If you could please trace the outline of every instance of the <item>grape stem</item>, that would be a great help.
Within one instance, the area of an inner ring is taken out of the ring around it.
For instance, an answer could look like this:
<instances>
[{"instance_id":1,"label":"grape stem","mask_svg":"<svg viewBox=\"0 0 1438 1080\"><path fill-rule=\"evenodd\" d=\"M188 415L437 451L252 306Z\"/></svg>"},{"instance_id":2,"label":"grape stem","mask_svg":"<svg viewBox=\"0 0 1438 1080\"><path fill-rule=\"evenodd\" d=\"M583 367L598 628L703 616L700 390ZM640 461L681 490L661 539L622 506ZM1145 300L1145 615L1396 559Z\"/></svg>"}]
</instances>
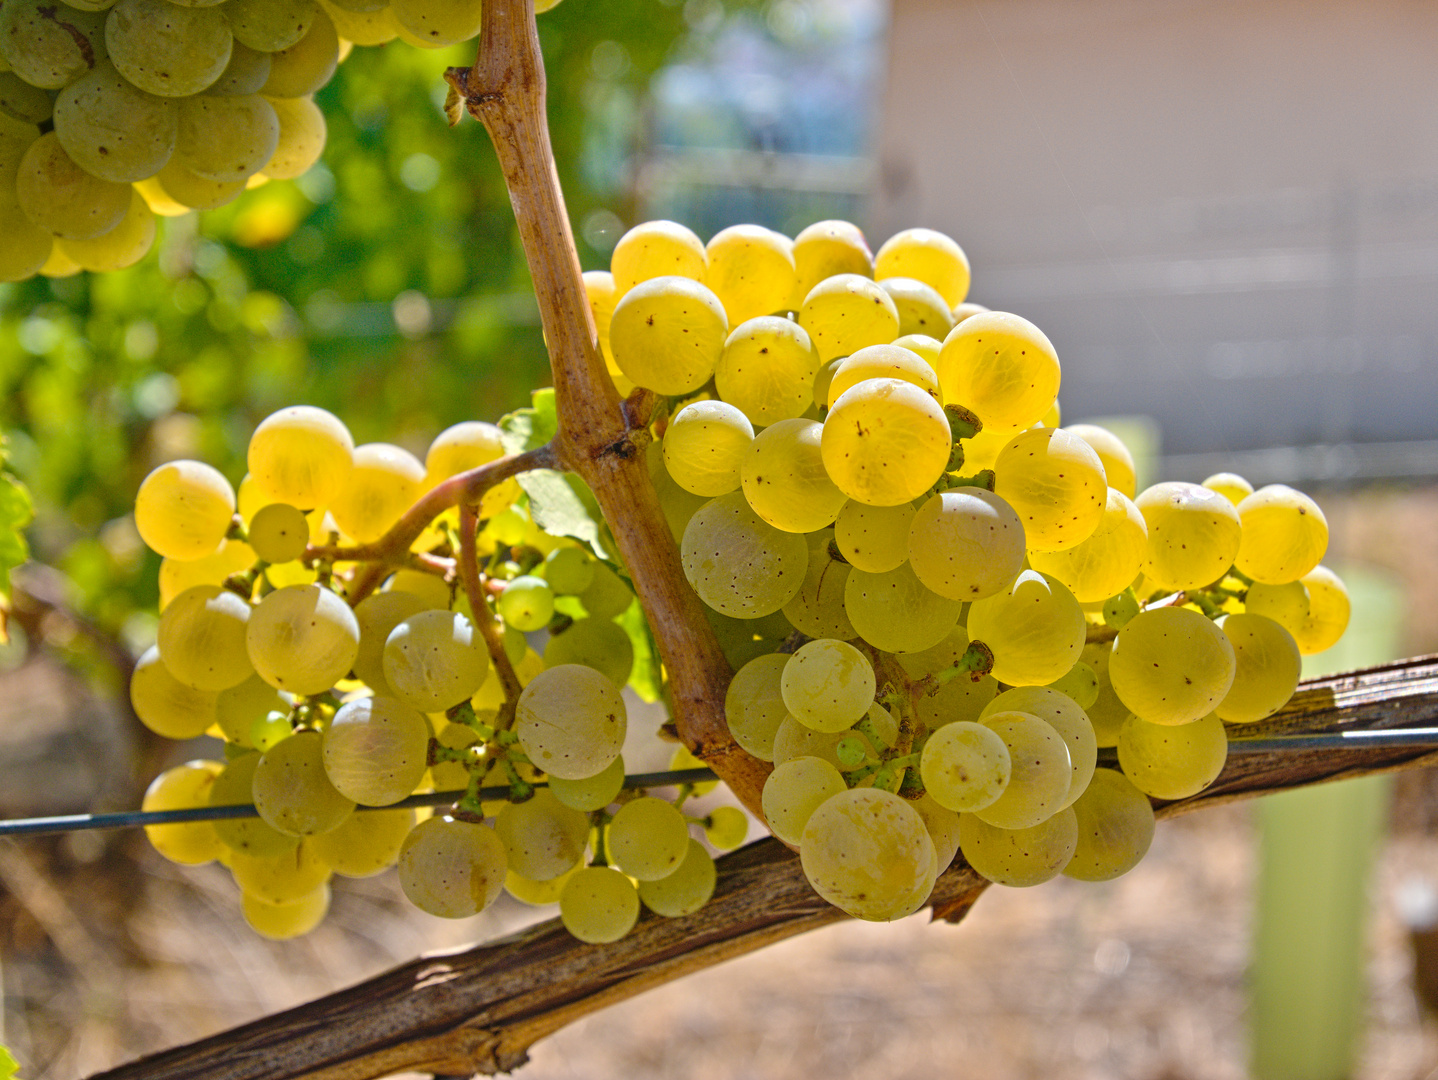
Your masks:
<instances>
[{"instance_id":1,"label":"grape stem","mask_svg":"<svg viewBox=\"0 0 1438 1080\"><path fill-rule=\"evenodd\" d=\"M502 633L488 603L478 564L476 539L478 524L475 503L467 502L460 505L460 538L459 574L468 597L475 624L483 638L501 685L504 698L494 727L505 731L512 725L519 696L522 688L513 666L504 648Z\"/></svg>"}]
</instances>

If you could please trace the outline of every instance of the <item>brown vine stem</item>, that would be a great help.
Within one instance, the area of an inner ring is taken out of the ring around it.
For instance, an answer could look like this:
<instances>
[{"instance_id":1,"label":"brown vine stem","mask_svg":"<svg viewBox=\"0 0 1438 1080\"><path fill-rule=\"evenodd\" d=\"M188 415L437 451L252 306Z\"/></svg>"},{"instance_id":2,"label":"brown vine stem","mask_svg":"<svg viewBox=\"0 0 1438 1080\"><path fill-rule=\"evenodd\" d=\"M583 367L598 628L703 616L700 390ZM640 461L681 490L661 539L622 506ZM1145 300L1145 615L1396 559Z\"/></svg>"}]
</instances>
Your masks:
<instances>
[{"instance_id":1,"label":"brown vine stem","mask_svg":"<svg viewBox=\"0 0 1438 1080\"><path fill-rule=\"evenodd\" d=\"M757 813L769 766L746 753L732 740L723 713L724 694L732 673L699 601L687 583L643 459L645 402L626 413L599 355L596 332L550 144L545 106L545 75L534 21L533 0L495 0L485 4L478 57L473 68L451 68L446 75L453 91L490 134L507 185L534 284L551 361L558 415L557 452L563 466L577 473L592 489L629 571L667 673L677 729L683 741L727 782L738 797Z\"/></svg>"},{"instance_id":2,"label":"brown vine stem","mask_svg":"<svg viewBox=\"0 0 1438 1080\"><path fill-rule=\"evenodd\" d=\"M460 547L459 567L461 579L469 601L475 624L481 633L503 689L504 702L498 727L508 728L513 718L515 705L522 689L513 666L503 646L503 641L494 617L489 609L479 572L476 545L478 521L474 503L461 503L459 525Z\"/></svg>"},{"instance_id":3,"label":"brown vine stem","mask_svg":"<svg viewBox=\"0 0 1438 1080\"><path fill-rule=\"evenodd\" d=\"M365 1080L407 1070L453 1075L507 1071L523 1064L529 1045L580 1017L676 978L846 917L817 897L807 883L795 855L770 838L721 858L717 893L702 910L682 919L645 915L630 936L610 946L587 946L569 937L556 918L499 941L417 959L365 982L283 1013L100 1074L91 1080ZM1438 722L1438 655L1306 683L1282 713L1241 733L1253 736L1427 726ZM1160 817L1321 782L1436 763L1438 754L1415 747L1235 754L1213 786L1191 799L1156 805ZM930 902L936 917L957 923L988 885L959 859L940 878Z\"/></svg>"}]
</instances>

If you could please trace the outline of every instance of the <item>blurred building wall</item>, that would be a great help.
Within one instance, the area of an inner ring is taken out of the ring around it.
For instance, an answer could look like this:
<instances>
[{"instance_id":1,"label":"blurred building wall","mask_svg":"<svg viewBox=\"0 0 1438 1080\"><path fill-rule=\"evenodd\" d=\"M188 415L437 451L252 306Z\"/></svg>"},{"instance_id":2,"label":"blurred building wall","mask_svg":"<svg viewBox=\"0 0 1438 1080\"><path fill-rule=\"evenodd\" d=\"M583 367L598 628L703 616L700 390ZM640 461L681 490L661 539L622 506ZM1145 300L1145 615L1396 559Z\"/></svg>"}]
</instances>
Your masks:
<instances>
[{"instance_id":1,"label":"blurred building wall","mask_svg":"<svg viewBox=\"0 0 1438 1080\"><path fill-rule=\"evenodd\" d=\"M886 98L878 134L878 179L867 222L875 242L916 223L948 231L967 249L975 268L972 300L1025 314L1048 332L1065 364L1062 398L1066 418L1142 411L1161 421L1166 452L1233 451L1256 447L1438 440L1438 5L1420 0L1262 0L1234 3L1193 0L893 0Z\"/></svg>"}]
</instances>

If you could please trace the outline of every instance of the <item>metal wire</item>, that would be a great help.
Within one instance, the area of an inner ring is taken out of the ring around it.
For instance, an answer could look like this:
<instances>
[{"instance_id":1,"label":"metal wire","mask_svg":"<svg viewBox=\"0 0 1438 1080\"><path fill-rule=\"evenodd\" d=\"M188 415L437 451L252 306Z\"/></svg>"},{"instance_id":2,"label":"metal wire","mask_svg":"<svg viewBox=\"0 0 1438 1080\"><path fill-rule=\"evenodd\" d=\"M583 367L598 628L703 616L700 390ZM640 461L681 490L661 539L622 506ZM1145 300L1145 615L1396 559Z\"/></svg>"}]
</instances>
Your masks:
<instances>
[{"instance_id":1,"label":"metal wire","mask_svg":"<svg viewBox=\"0 0 1438 1080\"><path fill-rule=\"evenodd\" d=\"M1229 739L1229 753L1241 753L1324 750L1339 749L1350 750L1368 747L1389 748L1409 746L1438 748L1438 728L1413 728L1389 730L1359 730L1333 733L1255 738Z\"/></svg>"},{"instance_id":2,"label":"metal wire","mask_svg":"<svg viewBox=\"0 0 1438 1080\"><path fill-rule=\"evenodd\" d=\"M0 836L40 835L80 831L258 817L258 813L253 805L213 806L161 811L139 811L97 814L82 814L0 821ZM707 767L630 775L625 777L624 788L646 788L697 783L717 779L716 774ZM383 810L452 805L466 794L465 790L416 794L387 807L356 806L357 811ZM478 793L481 799L503 799L509 795L509 786L482 787ZM536 787L548 786L542 782L532 785Z\"/></svg>"}]
</instances>

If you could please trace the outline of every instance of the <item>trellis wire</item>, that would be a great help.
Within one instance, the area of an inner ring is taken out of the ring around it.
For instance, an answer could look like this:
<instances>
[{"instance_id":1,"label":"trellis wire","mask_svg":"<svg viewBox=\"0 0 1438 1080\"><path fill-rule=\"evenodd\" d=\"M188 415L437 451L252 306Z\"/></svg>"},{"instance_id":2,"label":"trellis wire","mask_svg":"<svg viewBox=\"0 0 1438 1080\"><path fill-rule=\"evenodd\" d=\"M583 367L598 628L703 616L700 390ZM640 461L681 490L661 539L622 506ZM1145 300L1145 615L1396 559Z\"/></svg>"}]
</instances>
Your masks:
<instances>
[{"instance_id":1,"label":"trellis wire","mask_svg":"<svg viewBox=\"0 0 1438 1080\"><path fill-rule=\"evenodd\" d=\"M258 813L252 805L232 805L170 810L68 815L0 821L0 836L40 835L95 830L257 817ZM1419 747L1438 747L1438 727L1391 730L1361 730L1334 733L1229 739L1228 753L1260 753L1370 748ZM626 788L643 788L704 782L718 779L712 769L695 768L628 775L623 783ZM416 794L387 807L356 806L357 811L449 806L465 796L464 790ZM486 800L507 798L510 789L506 786L481 787L479 797ZM541 782L534 787L548 786Z\"/></svg>"}]
</instances>

